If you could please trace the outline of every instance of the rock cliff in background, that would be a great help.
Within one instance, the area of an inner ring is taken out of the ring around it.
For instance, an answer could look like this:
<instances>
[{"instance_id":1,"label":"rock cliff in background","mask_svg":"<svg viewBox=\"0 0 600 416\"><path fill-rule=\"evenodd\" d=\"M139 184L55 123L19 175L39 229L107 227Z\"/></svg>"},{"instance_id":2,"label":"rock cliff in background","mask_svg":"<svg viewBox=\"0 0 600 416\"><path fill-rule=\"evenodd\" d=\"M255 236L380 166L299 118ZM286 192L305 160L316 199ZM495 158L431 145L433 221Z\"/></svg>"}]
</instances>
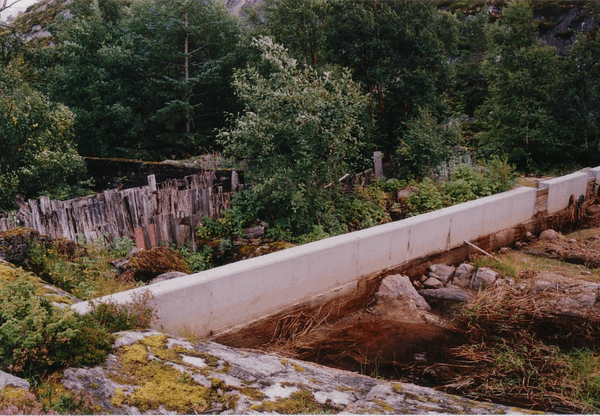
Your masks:
<instances>
[{"instance_id":1,"label":"rock cliff in background","mask_svg":"<svg viewBox=\"0 0 600 416\"><path fill-rule=\"evenodd\" d=\"M540 38L549 45L557 47L559 53L564 54L568 46L573 43L578 33L595 31L598 27L598 3L591 1L564 1L560 2L538 1L533 3L535 18L540 21ZM43 0L31 6L13 22L22 31L28 34L28 39L48 38L49 34L46 29L48 23L52 21L57 15L69 16L68 6L73 0ZM465 14L472 14L480 11L486 6L493 17L499 16L503 2L497 1L492 6L485 2L466 2L453 0L440 2L440 7L453 12L459 11ZM216 0L224 2L232 14L241 15L245 8L252 8L261 4L264 0Z\"/></svg>"}]
</instances>

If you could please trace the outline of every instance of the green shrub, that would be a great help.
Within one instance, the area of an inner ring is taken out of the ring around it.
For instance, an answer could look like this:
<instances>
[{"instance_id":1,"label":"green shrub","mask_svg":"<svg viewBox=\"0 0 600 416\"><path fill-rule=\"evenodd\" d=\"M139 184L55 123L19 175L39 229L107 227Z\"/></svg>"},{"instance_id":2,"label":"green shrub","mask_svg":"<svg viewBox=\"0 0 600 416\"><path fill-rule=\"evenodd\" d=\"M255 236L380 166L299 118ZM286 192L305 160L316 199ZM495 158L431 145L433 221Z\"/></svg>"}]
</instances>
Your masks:
<instances>
[{"instance_id":1,"label":"green shrub","mask_svg":"<svg viewBox=\"0 0 600 416\"><path fill-rule=\"evenodd\" d=\"M370 227L391 221L390 216L386 210L392 205L392 197L382 189L377 182L375 184L364 187L357 186L354 190L354 197L352 201L350 209L348 213L347 221L351 230L357 230Z\"/></svg>"},{"instance_id":2,"label":"green shrub","mask_svg":"<svg viewBox=\"0 0 600 416\"><path fill-rule=\"evenodd\" d=\"M148 328L155 317L155 310L152 304L154 298L149 290L132 294L132 301L128 304L123 305L112 302L105 302L99 303L92 301L92 310L82 318L92 326L97 325L104 328L111 333L127 330Z\"/></svg>"},{"instance_id":3,"label":"green shrub","mask_svg":"<svg viewBox=\"0 0 600 416\"><path fill-rule=\"evenodd\" d=\"M480 166L470 167L466 165L460 166L452 172L449 181L437 183L430 178L426 178L418 184L419 192L410 196L407 201L411 211L410 216L432 211L456 204L506 191L514 187L516 176L514 168L508 164L506 159L494 158Z\"/></svg>"},{"instance_id":4,"label":"green shrub","mask_svg":"<svg viewBox=\"0 0 600 416\"><path fill-rule=\"evenodd\" d=\"M298 236L293 240L298 244L304 244L330 237L330 235L324 231L323 227L319 225L314 225L311 232Z\"/></svg>"},{"instance_id":5,"label":"green shrub","mask_svg":"<svg viewBox=\"0 0 600 416\"><path fill-rule=\"evenodd\" d=\"M407 202L411 211L409 215L412 216L440 209L448 205L447 200L437 184L431 178L426 178L418 184L419 192L413 194L408 197Z\"/></svg>"},{"instance_id":6,"label":"green shrub","mask_svg":"<svg viewBox=\"0 0 600 416\"><path fill-rule=\"evenodd\" d=\"M1 369L19 375L29 375L45 370L52 370L71 365L93 365L103 361L111 349L112 337L104 328L97 326L89 326L85 328L85 320L70 309L63 309L53 306L49 300L37 294L36 289L24 272L18 272L16 280L4 282L0 288L0 343Z\"/></svg>"},{"instance_id":7,"label":"green shrub","mask_svg":"<svg viewBox=\"0 0 600 416\"><path fill-rule=\"evenodd\" d=\"M192 251L188 244L180 248L179 251L182 255L186 262L190 270L195 273L196 272L207 270L213 267L213 250L210 246L204 245L200 247L195 251Z\"/></svg>"},{"instance_id":8,"label":"green shrub","mask_svg":"<svg viewBox=\"0 0 600 416\"><path fill-rule=\"evenodd\" d=\"M135 246L135 242L131 239L127 237L119 237L114 239L111 243L110 248L110 254L114 257L118 258L127 256Z\"/></svg>"}]
</instances>

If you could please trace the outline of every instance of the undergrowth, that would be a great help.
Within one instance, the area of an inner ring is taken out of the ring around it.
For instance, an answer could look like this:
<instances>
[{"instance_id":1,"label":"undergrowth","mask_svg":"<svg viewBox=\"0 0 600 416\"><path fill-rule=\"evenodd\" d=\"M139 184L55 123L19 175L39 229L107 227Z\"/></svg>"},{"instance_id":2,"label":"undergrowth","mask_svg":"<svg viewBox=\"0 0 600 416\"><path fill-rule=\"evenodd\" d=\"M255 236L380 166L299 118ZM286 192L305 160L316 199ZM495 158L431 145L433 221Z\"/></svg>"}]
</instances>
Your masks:
<instances>
[{"instance_id":1,"label":"undergrowth","mask_svg":"<svg viewBox=\"0 0 600 416\"><path fill-rule=\"evenodd\" d=\"M54 240L49 248L36 242L30 244L30 258L27 263L27 267L35 273L49 282L83 300L87 300L131 289L139 286L136 282L115 278L115 271L110 262L126 255L132 247L131 240L127 239L116 239L110 247L100 243L77 244L73 242L67 243L63 240Z\"/></svg>"}]
</instances>

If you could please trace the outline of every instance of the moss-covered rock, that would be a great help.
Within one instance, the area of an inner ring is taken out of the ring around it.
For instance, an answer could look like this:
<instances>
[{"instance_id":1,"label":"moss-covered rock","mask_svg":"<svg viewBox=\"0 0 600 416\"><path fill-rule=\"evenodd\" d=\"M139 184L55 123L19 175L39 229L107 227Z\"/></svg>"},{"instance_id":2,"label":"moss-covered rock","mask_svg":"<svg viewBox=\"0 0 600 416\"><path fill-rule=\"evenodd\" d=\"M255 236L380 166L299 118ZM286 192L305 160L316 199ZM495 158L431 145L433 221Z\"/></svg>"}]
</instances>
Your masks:
<instances>
[{"instance_id":1,"label":"moss-covered rock","mask_svg":"<svg viewBox=\"0 0 600 416\"><path fill-rule=\"evenodd\" d=\"M31 247L36 243L48 246L52 240L49 236L42 235L36 230L28 228L17 228L8 231L0 232L0 259L3 259L16 265L24 265L26 261L30 259L31 255Z\"/></svg>"},{"instance_id":2,"label":"moss-covered rock","mask_svg":"<svg viewBox=\"0 0 600 416\"><path fill-rule=\"evenodd\" d=\"M260 412L288 414L309 413L375 413L379 414L446 413L461 414L465 413L498 414L510 412L510 408L494 404L486 404L443 393L429 388L380 380L318 365L261 353L257 351L239 350L210 342L194 343L154 331L122 332L115 344L115 352L102 367L69 369L63 374L63 383L67 388L77 391L90 391L104 407L105 411L118 414L173 414L188 414L193 412L239 414Z\"/></svg>"},{"instance_id":3,"label":"moss-covered rock","mask_svg":"<svg viewBox=\"0 0 600 416\"><path fill-rule=\"evenodd\" d=\"M123 267L123 272L120 277L125 280L131 280L147 282L159 275L167 272L178 271L190 274L191 272L183 256L178 252L165 247L158 247L147 250L143 250L137 251L129 255L128 261Z\"/></svg>"}]
</instances>

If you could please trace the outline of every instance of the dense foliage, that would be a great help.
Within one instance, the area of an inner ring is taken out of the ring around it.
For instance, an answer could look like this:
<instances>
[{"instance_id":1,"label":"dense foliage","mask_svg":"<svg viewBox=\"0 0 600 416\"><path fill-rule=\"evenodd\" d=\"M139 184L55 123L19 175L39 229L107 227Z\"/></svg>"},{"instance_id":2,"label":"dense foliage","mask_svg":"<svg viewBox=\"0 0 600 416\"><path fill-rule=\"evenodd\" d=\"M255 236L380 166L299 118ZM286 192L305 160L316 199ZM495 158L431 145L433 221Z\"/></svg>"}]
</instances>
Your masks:
<instances>
[{"instance_id":1,"label":"dense foliage","mask_svg":"<svg viewBox=\"0 0 600 416\"><path fill-rule=\"evenodd\" d=\"M85 174L85 166L73 143L72 131L73 113L65 106L51 101L45 96L26 83L18 61L0 69L0 210L13 209L17 193L26 198L46 193L55 198L63 198L77 194L77 188Z\"/></svg>"},{"instance_id":2,"label":"dense foliage","mask_svg":"<svg viewBox=\"0 0 600 416\"><path fill-rule=\"evenodd\" d=\"M362 169L371 150L383 151L388 175L404 181L424 178L458 155L471 154L478 164L497 156L527 173L594 164L600 153L599 105L600 101L598 8L594 2L565 3L513 0L482 9L480 2L324 0L265 0L240 16L231 16L222 2L143 0L75 0L49 21L41 21L52 37L44 41L26 41L22 23L0 29L0 118L0 210L14 208L15 195L67 197L79 194L83 170L80 155L153 159L192 157L207 151L225 152L248 163L248 188L237 199L236 226L247 226L261 219L271 223L271 233L303 234L318 226L326 233L344 232L357 202L341 196L337 179ZM572 45L561 51L539 39L549 25L536 17L545 10L564 15L577 6L578 19L556 36L568 37L585 26L592 30L571 36ZM582 18L591 23L577 26Z\"/></svg>"},{"instance_id":3,"label":"dense foliage","mask_svg":"<svg viewBox=\"0 0 600 416\"><path fill-rule=\"evenodd\" d=\"M244 113L233 120L232 127L219 132L227 153L247 160L246 176L250 191L237 201L248 213L249 217L264 218L279 229L299 233L307 232L314 223L339 229L344 226L340 218L335 218L334 199L339 193L339 178L361 165L369 133L368 103L358 84L352 81L349 72L336 69L321 72L310 68L302 68L287 53L284 48L267 37L260 37L253 43L261 52L261 58L257 65L235 73L234 84L238 95L246 105ZM260 67L268 74L261 74Z\"/></svg>"}]
</instances>

